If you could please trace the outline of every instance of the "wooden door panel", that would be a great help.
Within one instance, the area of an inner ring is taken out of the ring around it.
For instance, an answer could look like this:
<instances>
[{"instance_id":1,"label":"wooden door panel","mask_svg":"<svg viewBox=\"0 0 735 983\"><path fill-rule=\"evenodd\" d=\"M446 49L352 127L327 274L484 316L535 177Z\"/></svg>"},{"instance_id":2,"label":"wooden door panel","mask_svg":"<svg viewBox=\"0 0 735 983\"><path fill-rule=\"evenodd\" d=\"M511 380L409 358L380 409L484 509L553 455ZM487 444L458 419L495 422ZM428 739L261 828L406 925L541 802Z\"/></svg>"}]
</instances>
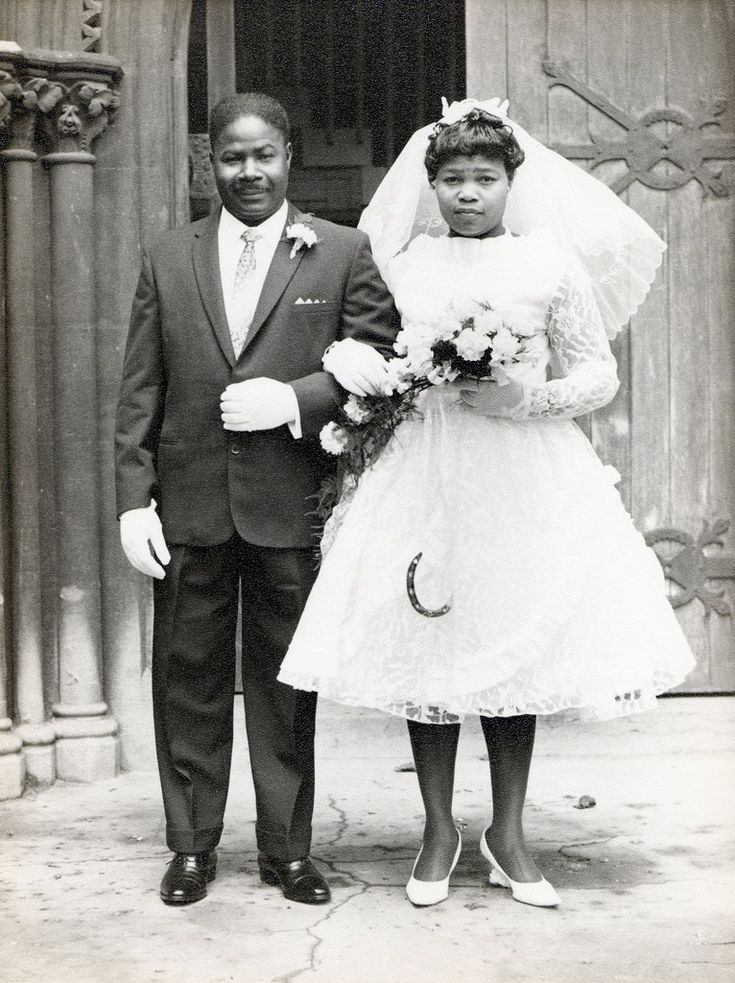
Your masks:
<instances>
[{"instance_id":1,"label":"wooden door panel","mask_svg":"<svg viewBox=\"0 0 735 983\"><path fill-rule=\"evenodd\" d=\"M523 0L509 5L502 0L467 0L467 92L475 96L508 95L512 112L533 134L554 146L589 146L594 138L627 144L627 131L569 88L552 87L543 69L544 58L562 63L578 80L605 97L634 122L653 110L684 111L692 120L684 172L671 162L659 162L652 172L675 186L666 189L649 186L642 172L620 194L669 244L661 271L645 303L627 331L614 343L622 388L611 405L580 422L602 458L622 472L621 493L642 533L672 527L683 541L656 544L659 554L671 557L688 548L689 565L679 564L688 583L697 584L696 540L706 522L727 519L732 525L720 544L705 546L704 555L731 557L715 572L727 579L699 580L700 594L675 609L699 662L682 692L735 691L735 643L732 616L712 609L707 591L722 590L731 610L735 611L735 311L735 258L734 227L735 163L730 159L720 163L727 188L722 196L704 193L705 170L716 171L719 163L697 158L713 134L733 134L735 115L733 48L735 0ZM609 184L631 172L632 159L606 162L593 171ZM721 97L728 101L719 127L699 125L719 111L714 101ZM680 128L672 122L657 122L651 131L671 139ZM492 24L497 32L485 60L481 42ZM735 155L735 137L719 141L725 157ZM672 582L671 597L681 601L682 587ZM498 54L498 33L504 37L504 57Z\"/></svg>"}]
</instances>

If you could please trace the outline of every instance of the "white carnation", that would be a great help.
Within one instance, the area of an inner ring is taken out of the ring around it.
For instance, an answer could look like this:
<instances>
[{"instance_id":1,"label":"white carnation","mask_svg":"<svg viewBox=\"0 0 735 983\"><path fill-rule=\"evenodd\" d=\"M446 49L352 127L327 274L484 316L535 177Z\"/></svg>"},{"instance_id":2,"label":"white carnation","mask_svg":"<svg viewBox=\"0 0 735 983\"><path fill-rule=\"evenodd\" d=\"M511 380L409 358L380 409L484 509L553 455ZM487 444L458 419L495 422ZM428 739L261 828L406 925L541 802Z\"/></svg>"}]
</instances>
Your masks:
<instances>
[{"instance_id":1,"label":"white carnation","mask_svg":"<svg viewBox=\"0 0 735 983\"><path fill-rule=\"evenodd\" d=\"M309 248L317 242L317 237L314 229L304 223L298 222L289 226L287 234L290 239L301 240L304 245Z\"/></svg>"},{"instance_id":2,"label":"white carnation","mask_svg":"<svg viewBox=\"0 0 735 983\"><path fill-rule=\"evenodd\" d=\"M408 367L411 374L414 378L425 378L431 370L433 366L433 356L429 350L428 358L413 354L408 356Z\"/></svg>"},{"instance_id":3,"label":"white carnation","mask_svg":"<svg viewBox=\"0 0 735 983\"><path fill-rule=\"evenodd\" d=\"M387 367L387 372L381 388L382 394L389 395L406 392L411 384L412 376L406 359L397 358L389 361Z\"/></svg>"},{"instance_id":4,"label":"white carnation","mask_svg":"<svg viewBox=\"0 0 735 983\"><path fill-rule=\"evenodd\" d=\"M441 334L441 326L439 322L432 322L421 325L415 336L415 343L417 346L430 347L437 341Z\"/></svg>"},{"instance_id":5,"label":"white carnation","mask_svg":"<svg viewBox=\"0 0 735 983\"><path fill-rule=\"evenodd\" d=\"M348 435L345 430L333 421L324 426L320 432L320 442L322 447L326 452L335 456L339 456L347 449L348 443Z\"/></svg>"},{"instance_id":6,"label":"white carnation","mask_svg":"<svg viewBox=\"0 0 735 983\"><path fill-rule=\"evenodd\" d=\"M493 339L493 358L500 360L511 358L516 355L520 347L520 341L509 331L507 327L503 326L498 330Z\"/></svg>"},{"instance_id":7,"label":"white carnation","mask_svg":"<svg viewBox=\"0 0 735 983\"><path fill-rule=\"evenodd\" d=\"M370 414L363 400L359 397L351 394L343 407L344 412L349 419L356 424L360 424L366 420Z\"/></svg>"},{"instance_id":8,"label":"white carnation","mask_svg":"<svg viewBox=\"0 0 735 983\"><path fill-rule=\"evenodd\" d=\"M462 325L463 322L457 319L446 319L438 326L435 339L437 341L451 341L463 330Z\"/></svg>"},{"instance_id":9,"label":"white carnation","mask_svg":"<svg viewBox=\"0 0 735 983\"><path fill-rule=\"evenodd\" d=\"M485 353L491 344L490 338L486 335L478 332L470 328L464 328L457 336L455 340L455 345L458 355L466 360L473 361L479 360Z\"/></svg>"},{"instance_id":10,"label":"white carnation","mask_svg":"<svg viewBox=\"0 0 735 983\"><path fill-rule=\"evenodd\" d=\"M397 355L404 357L408 350L409 337L405 328L404 327L397 335L394 342L393 348Z\"/></svg>"},{"instance_id":11,"label":"white carnation","mask_svg":"<svg viewBox=\"0 0 735 983\"><path fill-rule=\"evenodd\" d=\"M394 349L398 355L404 356L409 351L418 347L430 347L434 339L434 331L431 325L418 323L407 323L398 334L394 343Z\"/></svg>"}]
</instances>

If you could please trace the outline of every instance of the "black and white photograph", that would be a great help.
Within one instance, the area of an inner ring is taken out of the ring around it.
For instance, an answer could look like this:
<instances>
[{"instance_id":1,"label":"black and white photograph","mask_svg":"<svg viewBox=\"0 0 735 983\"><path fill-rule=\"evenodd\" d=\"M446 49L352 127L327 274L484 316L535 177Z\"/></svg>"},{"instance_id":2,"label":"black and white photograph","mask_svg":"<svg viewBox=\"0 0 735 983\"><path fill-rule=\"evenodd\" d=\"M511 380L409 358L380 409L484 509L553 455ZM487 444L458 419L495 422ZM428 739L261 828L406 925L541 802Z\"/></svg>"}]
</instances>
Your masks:
<instances>
[{"instance_id":1,"label":"black and white photograph","mask_svg":"<svg viewBox=\"0 0 735 983\"><path fill-rule=\"evenodd\" d=\"M735 0L0 0L0 981L10 983L605 983L733 983L735 966Z\"/></svg>"}]
</instances>

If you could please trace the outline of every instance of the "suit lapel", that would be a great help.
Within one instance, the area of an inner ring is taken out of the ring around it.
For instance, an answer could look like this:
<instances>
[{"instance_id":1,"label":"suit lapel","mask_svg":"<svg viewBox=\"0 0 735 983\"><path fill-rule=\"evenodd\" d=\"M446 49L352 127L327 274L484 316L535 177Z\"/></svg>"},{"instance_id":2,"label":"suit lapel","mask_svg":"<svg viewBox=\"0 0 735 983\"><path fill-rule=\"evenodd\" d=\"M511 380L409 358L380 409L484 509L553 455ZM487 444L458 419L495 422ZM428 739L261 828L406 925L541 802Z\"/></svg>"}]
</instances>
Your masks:
<instances>
[{"instance_id":1,"label":"suit lapel","mask_svg":"<svg viewBox=\"0 0 735 983\"><path fill-rule=\"evenodd\" d=\"M222 292L218 244L219 210L208 218L195 235L192 246L194 271L203 304L222 351L231 366L235 366L235 356L226 315Z\"/></svg>"},{"instance_id":2,"label":"suit lapel","mask_svg":"<svg viewBox=\"0 0 735 983\"><path fill-rule=\"evenodd\" d=\"M281 238L277 246L262 289L243 351L248 348L285 290L296 271L306 250L303 246L291 260L290 255L294 242L285 238L285 226ZM302 219L301 214L290 204L286 227Z\"/></svg>"}]
</instances>

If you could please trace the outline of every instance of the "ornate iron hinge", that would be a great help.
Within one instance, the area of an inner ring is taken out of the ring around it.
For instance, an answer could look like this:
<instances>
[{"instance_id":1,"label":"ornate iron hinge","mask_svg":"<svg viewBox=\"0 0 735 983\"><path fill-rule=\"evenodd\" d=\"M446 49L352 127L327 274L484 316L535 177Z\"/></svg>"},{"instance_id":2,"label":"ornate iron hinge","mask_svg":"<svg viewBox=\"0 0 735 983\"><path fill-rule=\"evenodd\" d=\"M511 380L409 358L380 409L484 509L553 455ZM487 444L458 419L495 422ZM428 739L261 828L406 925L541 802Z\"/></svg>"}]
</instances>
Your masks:
<instances>
[{"instance_id":1,"label":"ornate iron hinge","mask_svg":"<svg viewBox=\"0 0 735 983\"><path fill-rule=\"evenodd\" d=\"M728 197L729 189L721 177L722 169L716 170L707 165L706 161L735 159L735 134L705 132L708 127L721 127L720 117L728 105L724 98L715 99L703 119L695 120L685 111L675 108L654 109L635 119L577 78L565 66L547 59L542 64L543 70L552 80L548 87L562 86L572 91L624 129L627 134L617 141L606 140L592 136L590 144L558 144L552 148L569 159L591 161L592 168L605 161L624 160L629 170L609 186L618 195L636 180L649 187L662 190L673 190L695 179L701 186L705 196ZM676 165L665 174L653 171L662 161ZM670 124L667 135L661 135L653 128L660 123Z\"/></svg>"},{"instance_id":2,"label":"ornate iron hinge","mask_svg":"<svg viewBox=\"0 0 735 983\"><path fill-rule=\"evenodd\" d=\"M683 549L668 556L656 549L656 554L662 566L666 578L680 589L669 598L672 606L677 609L698 597L704 607L707 618L714 609L719 615L731 615L731 607L724 598L724 590L713 590L706 585L708 580L735 579L735 554L707 555L704 551L706 547L713 545L724 546L723 536L729 530L729 520L721 519L715 521L711 528L705 519L702 531L696 539L688 533L675 528L661 527L645 534L646 544L652 548L667 543L679 544Z\"/></svg>"}]
</instances>

